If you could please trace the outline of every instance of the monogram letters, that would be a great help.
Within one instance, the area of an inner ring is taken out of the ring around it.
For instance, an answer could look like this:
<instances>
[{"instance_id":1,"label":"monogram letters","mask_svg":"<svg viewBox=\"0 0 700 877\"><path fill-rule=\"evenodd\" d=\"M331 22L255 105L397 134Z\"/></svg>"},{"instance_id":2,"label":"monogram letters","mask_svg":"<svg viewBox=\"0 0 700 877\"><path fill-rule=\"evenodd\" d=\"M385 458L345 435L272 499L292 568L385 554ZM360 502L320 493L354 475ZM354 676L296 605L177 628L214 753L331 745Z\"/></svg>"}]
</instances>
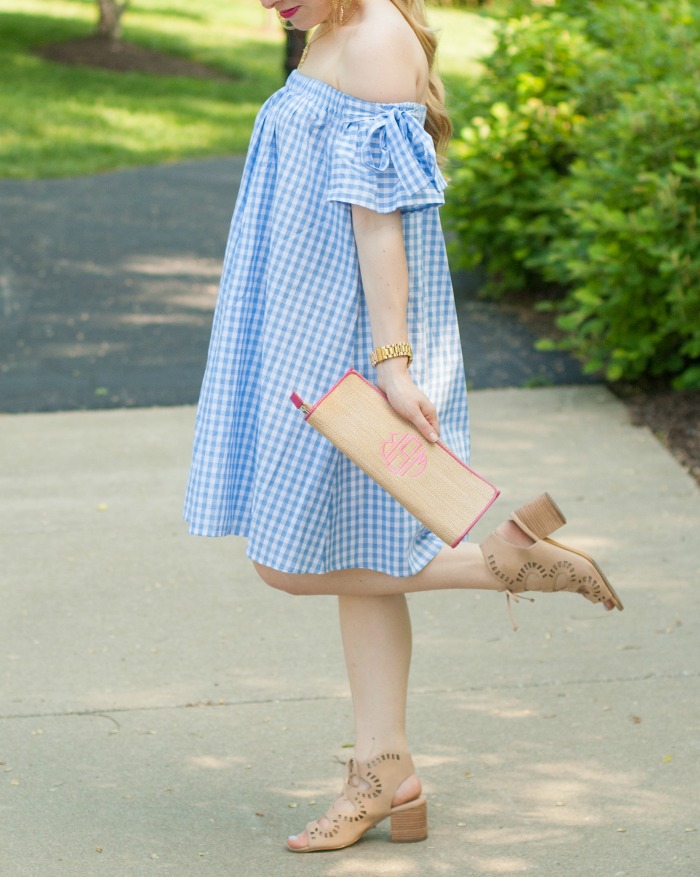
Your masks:
<instances>
[{"instance_id":1,"label":"monogram letters","mask_svg":"<svg viewBox=\"0 0 700 877\"><path fill-rule=\"evenodd\" d=\"M416 477L424 471L427 464L427 459L422 440L414 434L408 433L401 434L395 432L382 444L382 457L391 471L400 476Z\"/></svg>"}]
</instances>

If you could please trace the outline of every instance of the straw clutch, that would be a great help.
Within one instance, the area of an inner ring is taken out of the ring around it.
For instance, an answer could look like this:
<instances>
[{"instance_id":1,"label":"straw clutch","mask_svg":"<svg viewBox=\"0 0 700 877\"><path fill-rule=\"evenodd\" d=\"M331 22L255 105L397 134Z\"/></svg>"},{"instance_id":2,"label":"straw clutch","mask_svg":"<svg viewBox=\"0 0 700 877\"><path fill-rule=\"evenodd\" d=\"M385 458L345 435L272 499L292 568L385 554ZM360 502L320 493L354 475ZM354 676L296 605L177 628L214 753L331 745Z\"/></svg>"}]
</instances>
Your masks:
<instances>
[{"instance_id":1,"label":"straw clutch","mask_svg":"<svg viewBox=\"0 0 700 877\"><path fill-rule=\"evenodd\" d=\"M457 545L499 495L499 491L473 471L440 442L428 443L412 425L393 410L383 393L354 370L350 370L313 406L307 406L295 392L291 397L292 402L305 412L307 422L326 437L344 454L389 493L425 526L452 547Z\"/></svg>"}]
</instances>

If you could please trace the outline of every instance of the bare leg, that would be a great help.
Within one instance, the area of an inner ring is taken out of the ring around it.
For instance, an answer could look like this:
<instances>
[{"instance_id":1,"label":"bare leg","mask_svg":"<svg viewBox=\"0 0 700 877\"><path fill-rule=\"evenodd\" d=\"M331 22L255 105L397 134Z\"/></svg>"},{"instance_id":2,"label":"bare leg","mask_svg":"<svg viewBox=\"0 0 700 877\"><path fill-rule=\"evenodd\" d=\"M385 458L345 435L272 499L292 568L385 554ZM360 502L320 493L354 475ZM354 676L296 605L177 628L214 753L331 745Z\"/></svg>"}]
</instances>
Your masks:
<instances>
[{"instance_id":1,"label":"bare leg","mask_svg":"<svg viewBox=\"0 0 700 877\"><path fill-rule=\"evenodd\" d=\"M321 574L293 574L283 573L256 563L255 568L267 584L293 594L314 595L363 596L373 597L398 595L411 592L450 589L474 588L496 590L501 587L488 570L478 545L463 543L453 549L446 547L416 575L402 578L367 569L343 570Z\"/></svg>"},{"instance_id":2,"label":"bare leg","mask_svg":"<svg viewBox=\"0 0 700 877\"><path fill-rule=\"evenodd\" d=\"M296 574L284 573L257 563L253 564L261 577L268 585L292 594L303 595L329 595L362 597L393 596L411 592L454 589L503 590L503 584L490 573L478 544L462 543L455 548L444 548L416 575L402 578L367 569L342 570L320 574ZM496 530L510 542L516 545L527 546L533 544L533 540L512 521L505 521ZM604 605L609 609L613 608L613 601L606 601Z\"/></svg>"},{"instance_id":3,"label":"bare leg","mask_svg":"<svg viewBox=\"0 0 700 877\"><path fill-rule=\"evenodd\" d=\"M346 570L319 575L287 574L256 564L259 575L270 585L295 594L337 594L339 598L341 628L355 716L357 761L363 763L383 752L408 752L406 733L406 702L411 650L411 628L405 596L407 592L463 588L502 589L501 582L490 573L479 545L463 544L454 549L444 549L417 575L405 578L397 578L370 570ZM412 774L397 788L392 801L392 807L416 801L422 792L417 775ZM526 547L534 541L511 520L498 527L501 536L509 542ZM288 839L289 848L304 850L309 842L307 832ZM356 808L342 795L331 812L353 814ZM332 825L323 816L319 823L324 832Z\"/></svg>"},{"instance_id":4,"label":"bare leg","mask_svg":"<svg viewBox=\"0 0 700 877\"><path fill-rule=\"evenodd\" d=\"M405 596L399 594L391 596L368 597L344 596L339 597L340 624L354 710L355 724L355 758L362 763L381 753L394 751L409 752L406 734L406 701L412 645L411 625ZM418 798L421 793L421 786L417 777L413 774L398 787L393 802L395 806ZM307 844L306 832L289 839L290 847L302 848ZM349 813L353 809L348 801Z\"/></svg>"},{"instance_id":5,"label":"bare leg","mask_svg":"<svg viewBox=\"0 0 700 877\"><path fill-rule=\"evenodd\" d=\"M380 597L339 597L340 623L344 650L353 703L355 720L355 754L358 761L366 762L380 751L391 750L408 751L406 732L406 699L412 647L411 623L405 596L399 595Z\"/></svg>"}]
</instances>

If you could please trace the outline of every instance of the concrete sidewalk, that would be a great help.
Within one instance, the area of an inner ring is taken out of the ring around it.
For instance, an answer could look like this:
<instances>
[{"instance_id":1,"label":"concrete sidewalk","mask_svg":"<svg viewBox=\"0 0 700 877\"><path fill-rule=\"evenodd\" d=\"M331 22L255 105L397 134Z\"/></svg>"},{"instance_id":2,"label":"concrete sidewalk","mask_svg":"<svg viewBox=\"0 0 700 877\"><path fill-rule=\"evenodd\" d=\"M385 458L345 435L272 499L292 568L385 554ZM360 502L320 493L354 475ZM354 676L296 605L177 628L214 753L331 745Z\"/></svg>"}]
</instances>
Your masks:
<instances>
[{"instance_id":1,"label":"concrete sidewalk","mask_svg":"<svg viewBox=\"0 0 700 877\"><path fill-rule=\"evenodd\" d=\"M333 756L347 757L352 727L333 598L293 599L257 582L239 541L188 538L180 514L194 415L192 407L0 416L0 503L2 714L0 721L0 824L2 877L137 877L156 874L270 877L425 877L539 874L548 877L696 877L700 855L700 717L698 488L646 430L630 426L623 406L601 387L474 391L471 398L476 467L502 487L503 497L474 534L478 540L512 507L544 488L551 490L570 518L565 537L602 560L626 605L625 613L608 613L573 595L541 595L515 608L522 629L511 632L502 595L450 591L411 597L415 639L410 731L419 771L429 798L431 838L414 846L391 845L382 825L351 849L305 857L285 852L284 838L321 813L339 789L342 773Z\"/></svg>"}]
</instances>

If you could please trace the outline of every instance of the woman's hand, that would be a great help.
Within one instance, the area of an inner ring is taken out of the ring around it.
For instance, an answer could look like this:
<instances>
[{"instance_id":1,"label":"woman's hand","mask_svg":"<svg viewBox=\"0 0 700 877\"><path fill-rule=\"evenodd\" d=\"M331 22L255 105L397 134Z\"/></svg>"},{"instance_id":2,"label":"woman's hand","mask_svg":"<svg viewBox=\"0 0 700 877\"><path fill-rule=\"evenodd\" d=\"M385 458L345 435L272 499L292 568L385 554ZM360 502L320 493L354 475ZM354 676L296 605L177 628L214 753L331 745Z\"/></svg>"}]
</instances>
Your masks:
<instances>
[{"instance_id":1,"label":"woman's hand","mask_svg":"<svg viewBox=\"0 0 700 877\"><path fill-rule=\"evenodd\" d=\"M406 357L397 357L379 363L377 367L378 384L386 395L392 407L397 413L415 426L424 438L431 442L438 441L439 429L436 409L432 403L413 382L408 371Z\"/></svg>"}]
</instances>

